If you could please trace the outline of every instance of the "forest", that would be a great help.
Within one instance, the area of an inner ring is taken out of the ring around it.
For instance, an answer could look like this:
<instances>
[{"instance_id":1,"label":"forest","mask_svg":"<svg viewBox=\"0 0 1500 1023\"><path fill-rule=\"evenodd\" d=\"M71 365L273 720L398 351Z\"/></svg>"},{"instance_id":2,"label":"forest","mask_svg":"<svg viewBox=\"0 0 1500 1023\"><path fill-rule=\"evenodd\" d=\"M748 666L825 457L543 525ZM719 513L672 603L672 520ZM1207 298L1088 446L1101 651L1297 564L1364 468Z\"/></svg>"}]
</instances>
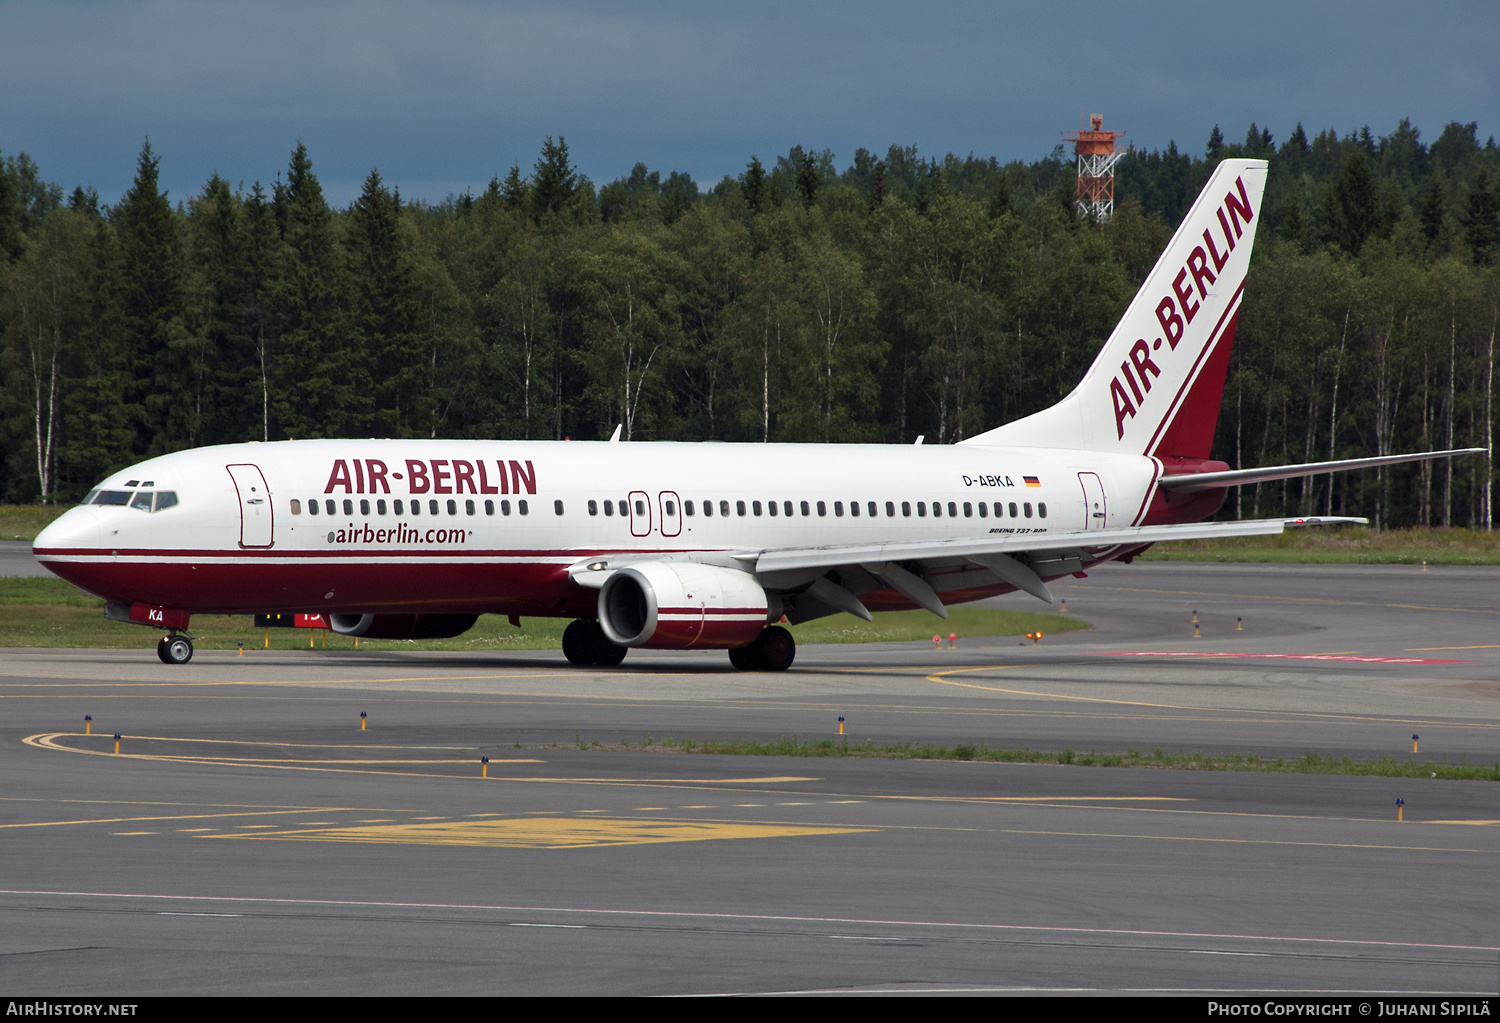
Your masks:
<instances>
[{"instance_id":1,"label":"forest","mask_svg":"<svg viewBox=\"0 0 1500 1023\"><path fill-rule=\"evenodd\" d=\"M514 163L482 192L430 202L405 199L373 169L347 209L326 202L309 151L299 142L277 181L246 185L214 174L197 194L174 200L159 190L160 162L146 142L130 190L109 207L90 188L52 184L27 154L0 155L0 439L6 467L0 501L72 502L109 471L162 452L221 442L343 436L604 439L620 424L625 440L953 443L1050 404L1074 387L1218 160L1246 155L1271 161L1264 206L1214 451L1234 468L1476 445L1491 453L1444 462L1240 488L1221 514L1234 517L1323 513L1368 515L1376 526L1492 526L1495 338L1500 311L1500 154L1472 123L1449 123L1430 144L1404 119L1389 133L1294 130L1282 143L1253 123L1237 145L1215 125L1202 152L1130 150L1117 164L1115 216L1095 224L1073 209L1074 163L1062 146L1033 162L859 149L841 170L833 153L799 147L710 186L638 164L625 176L598 186L573 166L564 137L546 139L529 171Z\"/></svg>"}]
</instances>

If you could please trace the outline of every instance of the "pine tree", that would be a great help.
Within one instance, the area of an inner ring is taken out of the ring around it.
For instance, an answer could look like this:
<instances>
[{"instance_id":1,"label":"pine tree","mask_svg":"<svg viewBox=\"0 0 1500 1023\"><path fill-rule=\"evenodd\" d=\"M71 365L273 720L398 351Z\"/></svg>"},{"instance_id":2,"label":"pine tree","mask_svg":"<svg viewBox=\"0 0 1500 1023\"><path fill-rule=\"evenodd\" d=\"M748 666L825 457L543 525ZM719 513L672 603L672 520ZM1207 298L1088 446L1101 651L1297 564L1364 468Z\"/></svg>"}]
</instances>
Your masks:
<instances>
[{"instance_id":1,"label":"pine tree","mask_svg":"<svg viewBox=\"0 0 1500 1023\"><path fill-rule=\"evenodd\" d=\"M1465 239L1477 265L1487 265L1492 262L1500 245L1500 200L1492 184L1491 175L1487 172L1481 172L1477 177L1468 199L1465 222Z\"/></svg>"},{"instance_id":2,"label":"pine tree","mask_svg":"<svg viewBox=\"0 0 1500 1023\"><path fill-rule=\"evenodd\" d=\"M183 272L182 243L168 198L158 190L159 161L147 140L140 153L135 181L112 213L120 238L121 273L119 295L121 340L133 368L127 397L138 428L136 455L160 454L191 443L201 415L201 389L205 367L187 348L182 289Z\"/></svg>"},{"instance_id":3,"label":"pine tree","mask_svg":"<svg viewBox=\"0 0 1500 1023\"><path fill-rule=\"evenodd\" d=\"M765 196L766 188L766 173L763 166L757 157L753 155L743 178L743 187L746 203L752 214L760 213Z\"/></svg>"},{"instance_id":4,"label":"pine tree","mask_svg":"<svg viewBox=\"0 0 1500 1023\"><path fill-rule=\"evenodd\" d=\"M531 191L533 215L538 223L547 215L559 213L571 206L579 189L579 176L571 164L565 139L559 136L556 142L548 135L534 169Z\"/></svg>"},{"instance_id":5,"label":"pine tree","mask_svg":"<svg viewBox=\"0 0 1500 1023\"><path fill-rule=\"evenodd\" d=\"M1208 141L1206 149L1206 157L1210 162L1218 159L1224 147L1224 137L1219 125L1215 124Z\"/></svg>"}]
</instances>

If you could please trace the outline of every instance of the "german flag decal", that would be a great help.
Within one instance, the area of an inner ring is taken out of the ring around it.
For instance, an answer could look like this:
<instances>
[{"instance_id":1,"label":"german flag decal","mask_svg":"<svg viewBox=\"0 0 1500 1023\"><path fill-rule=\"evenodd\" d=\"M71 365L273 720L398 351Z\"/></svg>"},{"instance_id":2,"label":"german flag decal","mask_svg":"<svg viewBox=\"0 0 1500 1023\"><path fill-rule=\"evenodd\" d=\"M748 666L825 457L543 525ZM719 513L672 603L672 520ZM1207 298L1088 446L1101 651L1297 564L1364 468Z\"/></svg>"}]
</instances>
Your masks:
<instances>
[{"instance_id":1,"label":"german flag decal","mask_svg":"<svg viewBox=\"0 0 1500 1023\"><path fill-rule=\"evenodd\" d=\"M1038 477L1032 476L1023 476L1023 479L1027 487L1039 488L1041 485Z\"/></svg>"}]
</instances>

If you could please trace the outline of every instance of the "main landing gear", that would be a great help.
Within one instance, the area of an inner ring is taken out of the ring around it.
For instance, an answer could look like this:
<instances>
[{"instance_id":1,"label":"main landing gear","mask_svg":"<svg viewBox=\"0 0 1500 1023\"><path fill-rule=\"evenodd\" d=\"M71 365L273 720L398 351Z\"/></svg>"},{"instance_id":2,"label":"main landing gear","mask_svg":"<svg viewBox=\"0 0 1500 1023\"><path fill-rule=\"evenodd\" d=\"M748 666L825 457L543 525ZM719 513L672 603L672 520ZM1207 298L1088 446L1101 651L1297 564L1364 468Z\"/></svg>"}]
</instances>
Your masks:
<instances>
[{"instance_id":1,"label":"main landing gear","mask_svg":"<svg viewBox=\"0 0 1500 1023\"><path fill-rule=\"evenodd\" d=\"M567 626L562 637L562 649L567 659L574 665L591 665L612 666L620 664L626 656L627 648L613 643L604 633L598 621L590 619L576 619Z\"/></svg>"},{"instance_id":2,"label":"main landing gear","mask_svg":"<svg viewBox=\"0 0 1500 1023\"><path fill-rule=\"evenodd\" d=\"M191 637L184 633L178 632L165 636L158 642L157 649L158 658L164 663L171 664L184 664L191 660L194 650Z\"/></svg>"},{"instance_id":3,"label":"main landing gear","mask_svg":"<svg viewBox=\"0 0 1500 1023\"><path fill-rule=\"evenodd\" d=\"M795 640L788 630L780 626L769 626L756 639L746 647L731 649L727 652L732 665L739 670L783 671L792 665L796 652Z\"/></svg>"}]
</instances>

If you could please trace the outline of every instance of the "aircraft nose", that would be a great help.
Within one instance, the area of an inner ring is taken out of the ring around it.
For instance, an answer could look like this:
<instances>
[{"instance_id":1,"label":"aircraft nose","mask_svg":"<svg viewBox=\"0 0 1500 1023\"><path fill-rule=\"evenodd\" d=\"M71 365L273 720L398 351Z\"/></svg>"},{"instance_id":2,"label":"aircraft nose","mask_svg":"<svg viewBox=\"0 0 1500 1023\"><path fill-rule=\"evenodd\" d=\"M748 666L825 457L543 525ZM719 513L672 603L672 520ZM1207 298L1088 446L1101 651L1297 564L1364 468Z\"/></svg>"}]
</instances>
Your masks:
<instances>
[{"instance_id":1,"label":"aircraft nose","mask_svg":"<svg viewBox=\"0 0 1500 1023\"><path fill-rule=\"evenodd\" d=\"M42 530L33 542L33 554L45 564L48 553L61 553L70 548L97 547L101 533L100 509L90 507L73 507Z\"/></svg>"}]
</instances>

